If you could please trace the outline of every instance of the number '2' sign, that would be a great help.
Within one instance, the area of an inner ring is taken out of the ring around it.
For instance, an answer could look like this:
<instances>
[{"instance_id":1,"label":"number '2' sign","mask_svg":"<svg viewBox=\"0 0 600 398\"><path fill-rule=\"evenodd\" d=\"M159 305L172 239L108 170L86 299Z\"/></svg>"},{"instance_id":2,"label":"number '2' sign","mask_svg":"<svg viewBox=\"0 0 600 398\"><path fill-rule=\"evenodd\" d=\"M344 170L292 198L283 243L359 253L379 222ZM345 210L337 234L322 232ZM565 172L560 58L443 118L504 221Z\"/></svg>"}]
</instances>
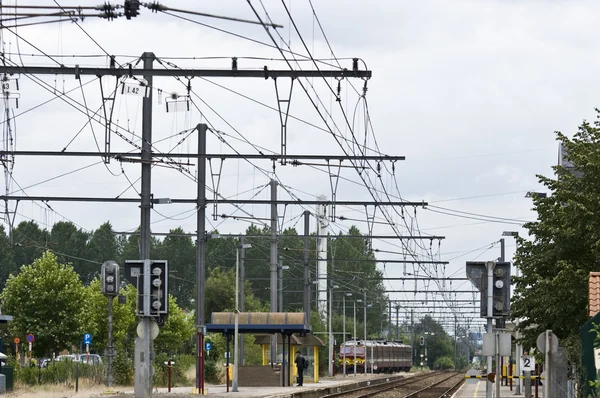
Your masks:
<instances>
[{"instance_id":1,"label":"number '2' sign","mask_svg":"<svg viewBox=\"0 0 600 398\"><path fill-rule=\"evenodd\" d=\"M535 370L535 358L532 356L523 356L521 359L521 370L524 371L530 371L530 372Z\"/></svg>"}]
</instances>

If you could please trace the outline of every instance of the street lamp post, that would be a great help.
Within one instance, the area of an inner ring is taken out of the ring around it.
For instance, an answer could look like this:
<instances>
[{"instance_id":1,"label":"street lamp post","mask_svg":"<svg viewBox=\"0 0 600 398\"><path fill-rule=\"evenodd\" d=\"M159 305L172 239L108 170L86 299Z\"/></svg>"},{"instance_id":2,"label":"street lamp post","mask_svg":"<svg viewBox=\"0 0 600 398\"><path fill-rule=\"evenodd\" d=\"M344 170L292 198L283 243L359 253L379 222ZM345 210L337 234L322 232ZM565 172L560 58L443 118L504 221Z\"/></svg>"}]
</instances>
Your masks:
<instances>
[{"instance_id":1,"label":"street lamp post","mask_svg":"<svg viewBox=\"0 0 600 398\"><path fill-rule=\"evenodd\" d=\"M283 261L280 256L279 264L277 268L278 272L279 289L278 296L278 306L279 312L284 312L283 307L283 271L289 269L289 266L285 266L283 265Z\"/></svg>"},{"instance_id":2,"label":"street lamp post","mask_svg":"<svg viewBox=\"0 0 600 398\"><path fill-rule=\"evenodd\" d=\"M516 374L519 375L521 374L521 370L520 361L522 354L522 346L518 342L515 346L516 368ZM520 378L516 378L515 393L520 395L521 391L521 384L522 382ZM501 236L511 236L517 238L519 233L515 231L504 231ZM515 322L516 327L518 328L519 323L519 319L516 317ZM518 330L516 331L515 337L517 340L520 338ZM519 276L519 270L516 266L516 276ZM546 197L545 194L534 193L539 195L545 195L541 197ZM527 195L531 194L529 191ZM531 196L525 196L528 197L533 197Z\"/></svg>"},{"instance_id":3,"label":"street lamp post","mask_svg":"<svg viewBox=\"0 0 600 398\"><path fill-rule=\"evenodd\" d=\"M236 273L235 280L235 317L234 340L234 364L232 382L232 392L238 392L238 345L239 335L238 331L239 319L239 311L238 307L239 297L239 253L240 249L245 249L253 247L249 244L238 244L236 252Z\"/></svg>"}]
</instances>

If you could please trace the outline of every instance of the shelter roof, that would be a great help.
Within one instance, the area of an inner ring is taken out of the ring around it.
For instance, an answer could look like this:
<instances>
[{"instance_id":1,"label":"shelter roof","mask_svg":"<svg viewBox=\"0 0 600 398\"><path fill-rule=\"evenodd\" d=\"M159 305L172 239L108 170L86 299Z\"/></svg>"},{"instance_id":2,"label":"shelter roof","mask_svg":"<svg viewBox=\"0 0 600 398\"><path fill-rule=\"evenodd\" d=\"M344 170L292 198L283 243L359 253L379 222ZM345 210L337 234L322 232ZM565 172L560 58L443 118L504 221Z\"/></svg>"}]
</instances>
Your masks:
<instances>
[{"instance_id":1,"label":"shelter roof","mask_svg":"<svg viewBox=\"0 0 600 398\"><path fill-rule=\"evenodd\" d=\"M303 336L295 335L291 335L292 344L299 346L325 346L325 343L318 337L311 334L307 334ZM256 337L255 344L261 345L262 344L270 344L271 337L268 335L261 335ZM281 335L277 335L277 344L283 344L282 340Z\"/></svg>"},{"instance_id":2,"label":"shelter roof","mask_svg":"<svg viewBox=\"0 0 600 398\"><path fill-rule=\"evenodd\" d=\"M296 333L303 334L310 333L311 327L307 324L304 312L243 312L238 314L238 333L267 334L273 334L280 333L291 334ZM206 324L206 332L212 332L233 333L235 328L235 313L231 312L213 312L211 315L211 324Z\"/></svg>"}]
</instances>

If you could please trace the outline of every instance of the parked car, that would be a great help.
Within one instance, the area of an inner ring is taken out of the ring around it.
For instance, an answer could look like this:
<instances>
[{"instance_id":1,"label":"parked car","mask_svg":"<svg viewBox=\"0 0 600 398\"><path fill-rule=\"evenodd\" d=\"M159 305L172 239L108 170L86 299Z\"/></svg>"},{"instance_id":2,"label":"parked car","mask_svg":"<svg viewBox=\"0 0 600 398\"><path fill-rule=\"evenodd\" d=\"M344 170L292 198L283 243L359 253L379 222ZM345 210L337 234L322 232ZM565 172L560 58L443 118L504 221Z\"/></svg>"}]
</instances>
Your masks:
<instances>
[{"instance_id":1,"label":"parked car","mask_svg":"<svg viewBox=\"0 0 600 398\"><path fill-rule=\"evenodd\" d=\"M58 361L77 361L78 359L78 355L76 354L68 354L66 355L61 355L57 356L55 360Z\"/></svg>"},{"instance_id":2,"label":"parked car","mask_svg":"<svg viewBox=\"0 0 600 398\"><path fill-rule=\"evenodd\" d=\"M79 361L84 364L95 365L100 365L102 364L102 360L99 354L91 354L85 355L87 354L81 354L79 357Z\"/></svg>"}]
</instances>

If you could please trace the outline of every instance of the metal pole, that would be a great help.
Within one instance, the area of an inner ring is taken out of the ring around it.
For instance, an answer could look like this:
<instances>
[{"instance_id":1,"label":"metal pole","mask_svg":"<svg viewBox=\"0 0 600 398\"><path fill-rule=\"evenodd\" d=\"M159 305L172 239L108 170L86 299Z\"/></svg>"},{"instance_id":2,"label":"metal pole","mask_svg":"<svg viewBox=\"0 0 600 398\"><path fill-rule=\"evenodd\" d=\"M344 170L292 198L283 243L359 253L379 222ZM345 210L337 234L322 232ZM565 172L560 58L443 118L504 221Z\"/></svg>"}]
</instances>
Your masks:
<instances>
[{"instance_id":1,"label":"metal pole","mask_svg":"<svg viewBox=\"0 0 600 398\"><path fill-rule=\"evenodd\" d=\"M235 293L235 316L234 339L234 365L233 369L232 392L238 392L238 347L239 313L238 308L239 276L239 247L236 250L236 270Z\"/></svg>"},{"instance_id":2,"label":"metal pole","mask_svg":"<svg viewBox=\"0 0 600 398\"><path fill-rule=\"evenodd\" d=\"M326 236L326 208L325 204L319 204L317 207L317 215L316 219L317 229L317 235L322 237L316 239L317 259L317 306L318 312L322 319L326 319L327 315L327 288L328 274L327 265L328 240ZM324 201L326 200L326 196L320 196L316 199Z\"/></svg>"},{"instance_id":3,"label":"metal pole","mask_svg":"<svg viewBox=\"0 0 600 398\"><path fill-rule=\"evenodd\" d=\"M278 279L279 285L278 294L278 310L279 312L283 312L283 262L282 257L279 258L278 273Z\"/></svg>"},{"instance_id":4,"label":"metal pole","mask_svg":"<svg viewBox=\"0 0 600 398\"><path fill-rule=\"evenodd\" d=\"M107 374L107 386L112 388L113 382L113 372L112 368L114 347L113 342L113 302L114 296L108 296L108 345L107 349L108 353Z\"/></svg>"},{"instance_id":5,"label":"metal pole","mask_svg":"<svg viewBox=\"0 0 600 398\"><path fill-rule=\"evenodd\" d=\"M493 276L494 262L488 261L487 264L487 316L487 333L492 334L493 332L492 318L493 312ZM486 398L492 398L493 392L493 387L491 382L488 379L486 382ZM487 372L491 374L492 368L493 356L487 356Z\"/></svg>"},{"instance_id":6,"label":"metal pole","mask_svg":"<svg viewBox=\"0 0 600 398\"><path fill-rule=\"evenodd\" d=\"M151 195L152 141L152 90L149 90L148 95L142 99L142 128L141 183L141 200L140 247L140 258L144 261L143 276L144 280L143 303L144 315L141 320L143 333L141 341L142 347L139 360L139 369L135 371L140 376L135 379L134 391L136 397L150 397L152 393L152 375L150 326L151 322L150 311L150 258L151 232L150 228L151 216ZM151 72L155 58L153 53L145 52L142 56L144 68L150 72L143 76L150 88L153 83L153 77Z\"/></svg>"},{"instance_id":7,"label":"metal pole","mask_svg":"<svg viewBox=\"0 0 600 398\"><path fill-rule=\"evenodd\" d=\"M375 373L374 372L374 342L371 342L371 374Z\"/></svg>"},{"instance_id":8,"label":"metal pole","mask_svg":"<svg viewBox=\"0 0 600 398\"><path fill-rule=\"evenodd\" d=\"M277 270L278 266L277 261L277 238L278 228L277 197L277 181L273 179L270 181L271 189L271 230L270 253L270 312L277 312ZM274 366L277 360L277 338L276 334L271 336L270 352L271 366Z\"/></svg>"},{"instance_id":9,"label":"metal pole","mask_svg":"<svg viewBox=\"0 0 600 398\"><path fill-rule=\"evenodd\" d=\"M516 375L519 376L521 375L521 358L523 353L522 350L522 345L517 343L515 348L516 360ZM523 381L519 378L517 378L516 381L515 395L521 395L521 386L524 385L524 379ZM515 336L517 340L520 339L520 334L518 329L519 325L519 320L517 317L515 321L516 329L516 334ZM519 275L519 268L516 268L516 272L517 278Z\"/></svg>"},{"instance_id":10,"label":"metal pole","mask_svg":"<svg viewBox=\"0 0 600 398\"><path fill-rule=\"evenodd\" d=\"M516 375L520 377L522 373L521 368L522 346L520 344L516 344L515 350L516 362ZM521 386L523 385L523 381L519 378L516 379L515 388L515 395L520 395L521 393ZM515 336L517 340L520 338L520 334L518 330L517 330ZM516 326L518 327L518 319L516 322Z\"/></svg>"},{"instance_id":11,"label":"metal pole","mask_svg":"<svg viewBox=\"0 0 600 398\"><path fill-rule=\"evenodd\" d=\"M333 285L334 284L330 283L329 296L329 304L328 319L329 341L329 360L328 373L329 377L333 377L333 354L334 350L333 343L332 318L332 314L333 292Z\"/></svg>"},{"instance_id":12,"label":"metal pole","mask_svg":"<svg viewBox=\"0 0 600 398\"><path fill-rule=\"evenodd\" d=\"M230 354L230 338L231 334L227 333L226 338L226 356L227 354L226 363L226 392L229 392L229 374Z\"/></svg>"},{"instance_id":13,"label":"metal pole","mask_svg":"<svg viewBox=\"0 0 600 398\"><path fill-rule=\"evenodd\" d=\"M354 315L353 327L353 331L354 349L353 348L354 356L354 376L358 375L357 374L356 352L357 342L356 335L357 337L356 324L356 301L353 301Z\"/></svg>"},{"instance_id":14,"label":"metal pole","mask_svg":"<svg viewBox=\"0 0 600 398\"><path fill-rule=\"evenodd\" d=\"M396 308L396 341L397 341L401 340L399 338L399 305L397 305Z\"/></svg>"},{"instance_id":15,"label":"metal pole","mask_svg":"<svg viewBox=\"0 0 600 398\"><path fill-rule=\"evenodd\" d=\"M411 344L414 348L415 344L415 339L416 337L415 332L413 311L415 310L411 309ZM413 363L416 356L416 348L415 348L412 354Z\"/></svg>"},{"instance_id":16,"label":"metal pole","mask_svg":"<svg viewBox=\"0 0 600 398\"><path fill-rule=\"evenodd\" d=\"M310 232L309 228L310 212L308 211L304 211L304 292L303 303L306 321L309 326L310 324L310 286L309 263L309 240Z\"/></svg>"},{"instance_id":17,"label":"metal pole","mask_svg":"<svg viewBox=\"0 0 600 398\"><path fill-rule=\"evenodd\" d=\"M458 359L459 357L457 347L457 318L455 315L454 320L454 362L457 369L458 367Z\"/></svg>"},{"instance_id":18,"label":"metal pole","mask_svg":"<svg viewBox=\"0 0 600 398\"><path fill-rule=\"evenodd\" d=\"M197 182L197 220L196 243L196 314L197 342L196 353L197 357L196 368L196 386L199 390L200 394L204 394L204 336L205 314L205 256L206 234L205 220L206 202L206 157L198 157ZM198 136L198 154L202 155L206 154L206 134L209 127L205 124L200 124L197 126Z\"/></svg>"},{"instance_id":19,"label":"metal pole","mask_svg":"<svg viewBox=\"0 0 600 398\"><path fill-rule=\"evenodd\" d=\"M552 373L551 366L552 357L551 348L551 338L552 330L546 330L545 333L545 349L546 347L544 368L545 374L545 380L543 381L544 389L544 393L543 398L550 398L552 381L551 378L551 371Z\"/></svg>"},{"instance_id":20,"label":"metal pole","mask_svg":"<svg viewBox=\"0 0 600 398\"><path fill-rule=\"evenodd\" d=\"M496 398L500 398L501 397L500 393L502 370L501 361L501 357L499 353L500 343L499 345L500 333L497 332L495 335L496 358L496 373L495 386L496 392L495 396Z\"/></svg>"},{"instance_id":21,"label":"metal pole","mask_svg":"<svg viewBox=\"0 0 600 398\"><path fill-rule=\"evenodd\" d=\"M391 329L392 327L392 320L391 315L392 317L391 306L392 308L391 300L389 300L388 303L388 319L389 325L387 329L388 329L387 336L387 340L391 340L390 339L392 335Z\"/></svg>"},{"instance_id":22,"label":"metal pole","mask_svg":"<svg viewBox=\"0 0 600 398\"><path fill-rule=\"evenodd\" d=\"M245 246L244 248L245 240L245 236L242 235L240 238L240 246L241 244L240 254L240 312L245 312ZM239 342L240 352L240 364L244 367L244 337L243 335Z\"/></svg>"},{"instance_id":23,"label":"metal pole","mask_svg":"<svg viewBox=\"0 0 600 398\"><path fill-rule=\"evenodd\" d=\"M364 312L363 316L364 322L364 348L365 352L364 357L364 373L366 376L367 372L367 351L366 347L367 337L367 304L366 300L367 296L366 287L363 291L364 303Z\"/></svg>"},{"instance_id":24,"label":"metal pole","mask_svg":"<svg viewBox=\"0 0 600 398\"><path fill-rule=\"evenodd\" d=\"M171 359L169 356L168 365L168 392L171 392L171 372L172 368Z\"/></svg>"},{"instance_id":25,"label":"metal pole","mask_svg":"<svg viewBox=\"0 0 600 398\"><path fill-rule=\"evenodd\" d=\"M345 299L345 295L344 293L343 300L343 332L342 342L343 344L346 340L346 316ZM344 346L343 355L343 375L345 376L347 375L346 370L346 351Z\"/></svg>"},{"instance_id":26,"label":"metal pole","mask_svg":"<svg viewBox=\"0 0 600 398\"><path fill-rule=\"evenodd\" d=\"M499 376L498 377L502 376L502 363L503 359L499 354L499 344L498 342L497 353L497 357L496 372ZM500 257L500 261L503 262L505 261L505 239L501 237L500 242L500 248L501 252ZM496 388L497 397L500 397L499 388L502 379L497 381L498 386ZM503 318L501 327L505 327L505 323ZM499 326L498 321L495 325ZM506 380L503 381L506 383Z\"/></svg>"}]
</instances>

